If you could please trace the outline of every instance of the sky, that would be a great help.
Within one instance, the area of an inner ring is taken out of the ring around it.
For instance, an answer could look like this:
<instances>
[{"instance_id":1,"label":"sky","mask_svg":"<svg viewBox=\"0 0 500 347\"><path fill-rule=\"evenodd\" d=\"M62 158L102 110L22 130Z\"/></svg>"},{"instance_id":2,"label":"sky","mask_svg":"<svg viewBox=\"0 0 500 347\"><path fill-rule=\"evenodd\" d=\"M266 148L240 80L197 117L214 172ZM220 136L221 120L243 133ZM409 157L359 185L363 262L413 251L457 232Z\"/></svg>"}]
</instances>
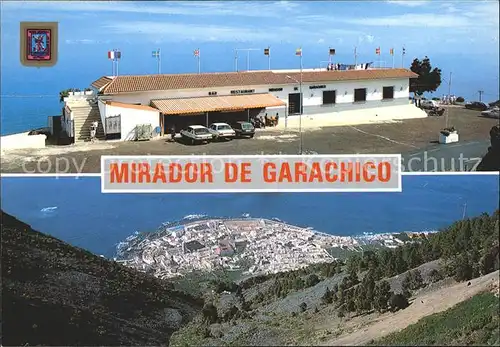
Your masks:
<instances>
[{"instance_id":1,"label":"sky","mask_svg":"<svg viewBox=\"0 0 500 347\"><path fill-rule=\"evenodd\" d=\"M335 48L334 62L354 64L354 46L358 54L357 62L373 62L392 68L393 59L388 52L394 47L394 67L409 67L413 59L428 56L432 64L442 69L443 83L436 96L447 93L450 72L452 72L452 94L464 96L468 100L477 99L479 89L487 101L498 99L499 43L499 2L495 0L481 1L299 1L186 1L182 2L162 1L70 1L1 1L1 71L2 95L57 95L60 90L68 88L84 88L100 76L111 74L111 63L107 58L107 50L118 49L123 53L119 68L119 74L157 74L157 62L152 56L152 51L158 48L162 50L161 73L197 72L197 62L192 53L199 47L202 72L235 71L235 49L257 49L247 55L239 52L238 69L268 69L268 61L262 52L265 47L271 47L271 64L273 68L299 68L299 63L294 53L296 48L302 47L304 68L318 67L327 61L329 48ZM36 69L21 66L19 59L19 21L59 21L59 61L55 67ZM381 56L377 57L374 50L381 47ZM402 47L406 48L406 56L402 59Z\"/></svg>"}]
</instances>

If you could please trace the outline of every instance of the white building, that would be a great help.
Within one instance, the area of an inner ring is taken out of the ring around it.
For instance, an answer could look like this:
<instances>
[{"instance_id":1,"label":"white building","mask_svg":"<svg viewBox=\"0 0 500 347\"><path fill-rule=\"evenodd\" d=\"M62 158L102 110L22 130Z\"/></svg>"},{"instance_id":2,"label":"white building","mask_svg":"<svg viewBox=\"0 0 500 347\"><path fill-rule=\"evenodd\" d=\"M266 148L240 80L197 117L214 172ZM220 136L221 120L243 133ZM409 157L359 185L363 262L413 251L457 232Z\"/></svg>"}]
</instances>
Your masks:
<instances>
[{"instance_id":1,"label":"white building","mask_svg":"<svg viewBox=\"0 0 500 347\"><path fill-rule=\"evenodd\" d=\"M371 117L390 118L397 114L408 114L407 118L422 117L424 113L409 103L409 80L419 76L407 69L368 69L364 70L330 71L324 70L285 70L218 73L154 75L127 75L110 77L104 76L92 83L95 93L103 130L106 135L124 140L134 139L137 127L143 125L149 125L161 134L168 133L168 129L173 125L178 130L188 125L197 124L207 125L213 122L226 122L230 123L240 120L248 120L257 116L280 117L278 126L283 127L297 119L297 115L324 115L326 121L334 117L339 119L353 117L356 113Z\"/></svg>"}]
</instances>

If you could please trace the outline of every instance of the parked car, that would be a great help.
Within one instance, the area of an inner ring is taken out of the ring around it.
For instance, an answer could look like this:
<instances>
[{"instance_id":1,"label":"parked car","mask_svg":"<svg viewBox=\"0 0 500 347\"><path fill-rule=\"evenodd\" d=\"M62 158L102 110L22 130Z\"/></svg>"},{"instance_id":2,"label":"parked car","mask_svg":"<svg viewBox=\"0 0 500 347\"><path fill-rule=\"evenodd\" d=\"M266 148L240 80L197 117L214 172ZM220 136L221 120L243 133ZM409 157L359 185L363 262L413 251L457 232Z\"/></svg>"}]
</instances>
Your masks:
<instances>
[{"instance_id":1,"label":"parked car","mask_svg":"<svg viewBox=\"0 0 500 347\"><path fill-rule=\"evenodd\" d=\"M499 119L500 117L500 108L497 106L496 106L481 112L481 115L485 117Z\"/></svg>"},{"instance_id":2,"label":"parked car","mask_svg":"<svg viewBox=\"0 0 500 347\"><path fill-rule=\"evenodd\" d=\"M467 109L480 111L484 111L488 109L488 107L485 103L477 101L473 101L475 102L469 102L465 104L465 108Z\"/></svg>"},{"instance_id":3,"label":"parked car","mask_svg":"<svg viewBox=\"0 0 500 347\"><path fill-rule=\"evenodd\" d=\"M235 130L230 126L226 123L214 123L209 126L209 131L213 134L215 139L224 139L229 140L233 139L236 135Z\"/></svg>"},{"instance_id":4,"label":"parked car","mask_svg":"<svg viewBox=\"0 0 500 347\"><path fill-rule=\"evenodd\" d=\"M233 128L235 132L237 137L246 137L253 138L255 133L255 128L251 123L243 121L237 121L233 126Z\"/></svg>"},{"instance_id":5,"label":"parked car","mask_svg":"<svg viewBox=\"0 0 500 347\"><path fill-rule=\"evenodd\" d=\"M205 143L209 142L214 138L213 134L209 130L209 129L203 126L199 125L190 125L186 129L179 131L183 139L194 145L195 144Z\"/></svg>"},{"instance_id":6,"label":"parked car","mask_svg":"<svg viewBox=\"0 0 500 347\"><path fill-rule=\"evenodd\" d=\"M437 101L433 100L421 100L420 103L420 108L425 109L431 109L439 107L439 103Z\"/></svg>"},{"instance_id":7,"label":"parked car","mask_svg":"<svg viewBox=\"0 0 500 347\"><path fill-rule=\"evenodd\" d=\"M499 107L500 107L500 100L497 100L497 101L489 103L490 108L491 107L496 107L494 106Z\"/></svg>"}]
</instances>

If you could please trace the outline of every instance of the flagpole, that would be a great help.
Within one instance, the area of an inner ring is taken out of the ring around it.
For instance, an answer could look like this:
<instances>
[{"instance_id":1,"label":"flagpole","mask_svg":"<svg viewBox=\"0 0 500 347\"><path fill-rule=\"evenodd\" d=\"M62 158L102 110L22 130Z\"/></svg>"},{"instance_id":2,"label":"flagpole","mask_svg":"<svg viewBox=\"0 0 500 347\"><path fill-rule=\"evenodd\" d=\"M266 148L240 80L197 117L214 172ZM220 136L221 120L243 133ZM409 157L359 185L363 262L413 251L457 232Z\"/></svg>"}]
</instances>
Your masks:
<instances>
[{"instance_id":1,"label":"flagpole","mask_svg":"<svg viewBox=\"0 0 500 347\"><path fill-rule=\"evenodd\" d=\"M112 65L112 76L116 75L115 74L114 63L114 55L111 60L110 58ZM110 52L112 52L111 50ZM109 52L108 54L110 54Z\"/></svg>"},{"instance_id":2,"label":"flagpole","mask_svg":"<svg viewBox=\"0 0 500 347\"><path fill-rule=\"evenodd\" d=\"M357 49L355 46L354 51L354 65L357 65Z\"/></svg>"},{"instance_id":3,"label":"flagpole","mask_svg":"<svg viewBox=\"0 0 500 347\"><path fill-rule=\"evenodd\" d=\"M403 46L402 53L401 67L404 68L404 59L405 53L405 49Z\"/></svg>"},{"instance_id":4,"label":"flagpole","mask_svg":"<svg viewBox=\"0 0 500 347\"><path fill-rule=\"evenodd\" d=\"M158 50L158 74L161 74L161 51L159 47Z\"/></svg>"},{"instance_id":5,"label":"flagpole","mask_svg":"<svg viewBox=\"0 0 500 347\"><path fill-rule=\"evenodd\" d=\"M302 89L303 79L303 64L302 49L300 46L300 82L299 86L300 92L300 108L299 121L299 125L300 141L299 154L302 155L303 150L302 129L302 124L303 104L303 93Z\"/></svg>"},{"instance_id":6,"label":"flagpole","mask_svg":"<svg viewBox=\"0 0 500 347\"><path fill-rule=\"evenodd\" d=\"M119 50L115 50L116 64L116 76L120 75L119 74L119 61L118 56Z\"/></svg>"},{"instance_id":7,"label":"flagpole","mask_svg":"<svg viewBox=\"0 0 500 347\"><path fill-rule=\"evenodd\" d=\"M235 72L238 72L238 50L235 50Z\"/></svg>"},{"instance_id":8,"label":"flagpole","mask_svg":"<svg viewBox=\"0 0 500 347\"><path fill-rule=\"evenodd\" d=\"M198 64L198 74L202 73L201 72L201 55L199 47L198 50L198 58L197 56Z\"/></svg>"},{"instance_id":9,"label":"flagpole","mask_svg":"<svg viewBox=\"0 0 500 347\"><path fill-rule=\"evenodd\" d=\"M270 51L270 47L268 47L268 70L271 70L271 58Z\"/></svg>"},{"instance_id":10,"label":"flagpole","mask_svg":"<svg viewBox=\"0 0 500 347\"><path fill-rule=\"evenodd\" d=\"M394 51L391 53L393 53L392 56L392 67L394 70L395 66L395 60Z\"/></svg>"}]
</instances>

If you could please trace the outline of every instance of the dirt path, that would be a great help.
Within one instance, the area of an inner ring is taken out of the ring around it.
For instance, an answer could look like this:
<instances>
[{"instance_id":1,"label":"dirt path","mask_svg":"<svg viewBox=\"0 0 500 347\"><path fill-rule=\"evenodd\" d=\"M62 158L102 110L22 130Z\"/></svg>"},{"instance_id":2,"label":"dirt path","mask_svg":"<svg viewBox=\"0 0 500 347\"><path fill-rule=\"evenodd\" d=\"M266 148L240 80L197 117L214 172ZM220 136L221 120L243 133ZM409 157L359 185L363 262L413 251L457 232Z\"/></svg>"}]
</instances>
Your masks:
<instances>
[{"instance_id":1,"label":"dirt path","mask_svg":"<svg viewBox=\"0 0 500 347\"><path fill-rule=\"evenodd\" d=\"M469 298L483 291L492 289L494 286L498 287L499 277L499 271L487 275L470 281L471 285L467 286L467 282L455 284L449 287L442 288L430 293L426 293L416 297L411 306L406 309L393 314L389 313L385 314L374 320L374 322L363 329L359 329L352 333L335 338L324 343L321 345L363 345L368 343L372 340L376 340L391 333L399 331L416 322L425 316L444 311Z\"/></svg>"}]
</instances>

